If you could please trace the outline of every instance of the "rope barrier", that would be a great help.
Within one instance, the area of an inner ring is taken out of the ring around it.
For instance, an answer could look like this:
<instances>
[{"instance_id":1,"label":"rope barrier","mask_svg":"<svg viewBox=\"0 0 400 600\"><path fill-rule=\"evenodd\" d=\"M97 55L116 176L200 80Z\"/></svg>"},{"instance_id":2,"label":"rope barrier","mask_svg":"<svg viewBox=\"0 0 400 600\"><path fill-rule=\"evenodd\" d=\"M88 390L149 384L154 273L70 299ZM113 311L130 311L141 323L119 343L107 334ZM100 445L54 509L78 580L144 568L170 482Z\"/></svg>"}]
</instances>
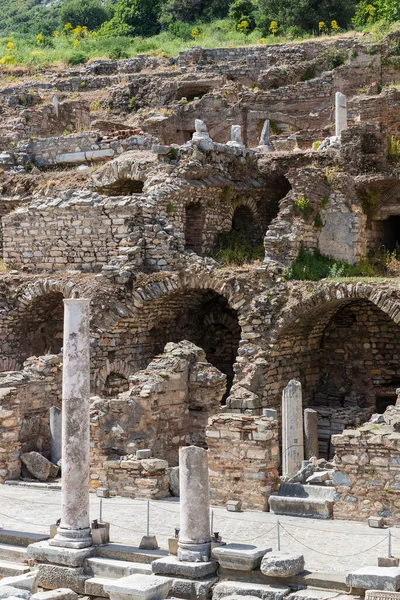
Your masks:
<instances>
[{"instance_id":1,"label":"rope barrier","mask_svg":"<svg viewBox=\"0 0 400 600\"><path fill-rule=\"evenodd\" d=\"M340 558L351 557L357 556L365 553L373 549L378 546L382 543L387 540L386 536L381 540L377 543L367 549L364 549L360 552L355 553L351 554L344 554L336 555L338 554L325 553L308 546L296 538L288 531L281 525L283 531L289 535L292 539L304 547L311 551L321 555L326 556L337 558L340 557Z\"/></svg>"}]
</instances>

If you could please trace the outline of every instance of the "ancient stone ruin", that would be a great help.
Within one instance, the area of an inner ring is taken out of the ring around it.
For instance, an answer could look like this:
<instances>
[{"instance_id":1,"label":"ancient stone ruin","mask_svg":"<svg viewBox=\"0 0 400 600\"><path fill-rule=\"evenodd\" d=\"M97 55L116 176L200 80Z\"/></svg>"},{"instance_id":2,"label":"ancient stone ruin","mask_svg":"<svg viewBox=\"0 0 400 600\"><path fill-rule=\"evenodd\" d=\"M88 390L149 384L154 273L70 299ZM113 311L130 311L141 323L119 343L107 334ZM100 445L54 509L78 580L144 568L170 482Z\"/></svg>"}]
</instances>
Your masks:
<instances>
[{"instance_id":1,"label":"ancient stone ruin","mask_svg":"<svg viewBox=\"0 0 400 600\"><path fill-rule=\"evenodd\" d=\"M269 540L248 548L234 542L223 545L210 529L210 505L284 515L368 522L372 518L387 526L399 524L400 407L400 291L397 277L344 277L340 270L323 280L303 281L287 277L300 252L317 253L354 266L382 247L392 253L400 242L400 173L395 149L400 136L400 77L393 49L400 39L398 31L373 44L357 35L289 44L210 50L195 47L170 60L140 55L133 59L101 61L0 89L2 111L0 200L2 268L0 283L0 482L62 486L61 520L50 536L28 537L30 567L38 569L14 583L34 600L73 600L77 594L114 600L182 598L200 600L247 596L271 600L300 599L293 590L305 583L303 555L270 552ZM144 536L140 551L108 549L106 525L93 527L89 514L90 491L151 501L180 495L181 527L173 554L162 553L150 531ZM399 590L399 561L378 567L397 572L351 573L338 591ZM101 578L91 565L97 558L132 562ZM246 259L223 260L221 252L233 238L246 244ZM71 588L54 596L36 590ZM332 54L342 57L340 66L332 65Z\"/></svg>"}]
</instances>

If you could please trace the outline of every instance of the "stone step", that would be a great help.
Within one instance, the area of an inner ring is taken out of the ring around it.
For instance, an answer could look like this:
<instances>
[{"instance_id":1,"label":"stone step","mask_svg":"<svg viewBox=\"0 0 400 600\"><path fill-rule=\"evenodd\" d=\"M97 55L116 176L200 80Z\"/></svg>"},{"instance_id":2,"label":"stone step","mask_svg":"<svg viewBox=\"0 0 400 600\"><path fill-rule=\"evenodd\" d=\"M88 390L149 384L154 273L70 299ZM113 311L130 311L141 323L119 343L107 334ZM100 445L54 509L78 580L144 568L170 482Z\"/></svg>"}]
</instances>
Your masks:
<instances>
[{"instance_id":1,"label":"stone step","mask_svg":"<svg viewBox=\"0 0 400 600\"><path fill-rule=\"evenodd\" d=\"M23 532L14 530L10 530L0 529L0 543L3 544L10 544L10 545L26 547L32 543L33 543L45 540L49 538L50 535L27 532Z\"/></svg>"},{"instance_id":2,"label":"stone step","mask_svg":"<svg viewBox=\"0 0 400 600\"><path fill-rule=\"evenodd\" d=\"M22 563L26 562L28 560L27 547L9 544L0 543L0 560L11 561L11 562Z\"/></svg>"},{"instance_id":3,"label":"stone step","mask_svg":"<svg viewBox=\"0 0 400 600\"><path fill-rule=\"evenodd\" d=\"M152 575L152 568L150 564L141 563L100 557L93 557L86 560L86 568L87 572L96 576L116 579L117 578L123 577L134 574Z\"/></svg>"},{"instance_id":4,"label":"stone step","mask_svg":"<svg viewBox=\"0 0 400 600\"><path fill-rule=\"evenodd\" d=\"M2 560L0 560L0 577L6 577L13 576L22 575L30 571L30 567L26 565L16 563Z\"/></svg>"},{"instance_id":5,"label":"stone step","mask_svg":"<svg viewBox=\"0 0 400 600\"><path fill-rule=\"evenodd\" d=\"M105 577L93 577L85 581L85 594L93 596L100 597L109 598L109 594L104 591L104 585L113 580Z\"/></svg>"},{"instance_id":6,"label":"stone step","mask_svg":"<svg viewBox=\"0 0 400 600\"><path fill-rule=\"evenodd\" d=\"M162 550L143 550L136 547L122 544L110 543L99 547L96 553L97 556L107 558L126 561L130 562L150 564L157 559L168 555L168 551Z\"/></svg>"}]
</instances>

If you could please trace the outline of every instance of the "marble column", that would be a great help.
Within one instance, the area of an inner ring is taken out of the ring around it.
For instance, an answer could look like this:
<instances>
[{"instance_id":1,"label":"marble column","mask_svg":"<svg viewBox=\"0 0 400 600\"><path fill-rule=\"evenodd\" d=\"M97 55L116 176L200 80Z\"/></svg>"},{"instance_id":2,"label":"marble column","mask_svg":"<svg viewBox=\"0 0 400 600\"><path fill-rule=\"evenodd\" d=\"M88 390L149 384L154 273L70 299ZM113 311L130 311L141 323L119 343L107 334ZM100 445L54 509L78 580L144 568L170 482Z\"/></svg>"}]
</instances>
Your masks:
<instances>
[{"instance_id":1,"label":"marble column","mask_svg":"<svg viewBox=\"0 0 400 600\"><path fill-rule=\"evenodd\" d=\"M345 95L340 92L336 92L335 97L335 136L340 137L343 130L347 129L347 100Z\"/></svg>"},{"instance_id":2,"label":"marble column","mask_svg":"<svg viewBox=\"0 0 400 600\"><path fill-rule=\"evenodd\" d=\"M245 147L241 136L241 126L237 125L232 125L231 128L231 141L228 141L227 144L229 146L244 148Z\"/></svg>"},{"instance_id":3,"label":"marble column","mask_svg":"<svg viewBox=\"0 0 400 600\"><path fill-rule=\"evenodd\" d=\"M89 299L64 299L63 375L62 390L62 496L61 519L56 536L50 541L51 545L72 548L83 548L92 545L89 516L89 478L90 420L89 414L90 376Z\"/></svg>"},{"instance_id":4,"label":"marble column","mask_svg":"<svg viewBox=\"0 0 400 600\"><path fill-rule=\"evenodd\" d=\"M259 148L262 149L267 152L271 151L270 138L270 120L266 119L264 123L259 142Z\"/></svg>"},{"instance_id":5,"label":"marble column","mask_svg":"<svg viewBox=\"0 0 400 600\"><path fill-rule=\"evenodd\" d=\"M310 408L306 408L304 411L304 426L305 448L305 457L308 461L312 456L318 458L319 454L318 433L318 412Z\"/></svg>"},{"instance_id":6,"label":"marble column","mask_svg":"<svg viewBox=\"0 0 400 600\"><path fill-rule=\"evenodd\" d=\"M295 380L291 380L283 390L282 405L282 473L284 476L291 477L299 470L304 459L303 432L303 421L302 392L301 383Z\"/></svg>"},{"instance_id":7,"label":"marble column","mask_svg":"<svg viewBox=\"0 0 400 600\"><path fill-rule=\"evenodd\" d=\"M56 465L61 458L62 454L62 411L58 407L52 406L50 409L50 414L49 418L50 426L50 453L51 461Z\"/></svg>"},{"instance_id":8,"label":"marble column","mask_svg":"<svg viewBox=\"0 0 400 600\"><path fill-rule=\"evenodd\" d=\"M194 446L180 447L179 454L180 498L180 529L178 547L178 560L186 562L208 561L210 557L211 539L210 533L208 463L208 455L205 449Z\"/></svg>"}]
</instances>

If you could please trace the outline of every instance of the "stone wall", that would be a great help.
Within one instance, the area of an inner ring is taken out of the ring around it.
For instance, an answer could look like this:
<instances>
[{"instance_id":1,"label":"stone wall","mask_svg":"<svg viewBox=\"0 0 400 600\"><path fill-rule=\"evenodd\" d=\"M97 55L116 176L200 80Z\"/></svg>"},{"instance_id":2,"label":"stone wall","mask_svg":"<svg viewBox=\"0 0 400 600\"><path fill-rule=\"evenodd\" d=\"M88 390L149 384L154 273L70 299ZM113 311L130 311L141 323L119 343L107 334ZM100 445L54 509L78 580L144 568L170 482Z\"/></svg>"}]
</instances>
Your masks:
<instances>
[{"instance_id":1,"label":"stone wall","mask_svg":"<svg viewBox=\"0 0 400 600\"><path fill-rule=\"evenodd\" d=\"M161 499L169 496L168 462L164 460L151 458L147 459L137 460L136 458L127 456L128 457L117 458L113 460L104 461L103 465L104 473L104 478L101 484L107 487L112 495L149 499ZM98 487L100 483L95 474L91 474L90 485L91 489Z\"/></svg>"},{"instance_id":2,"label":"stone wall","mask_svg":"<svg viewBox=\"0 0 400 600\"><path fill-rule=\"evenodd\" d=\"M205 352L187 341L177 344L167 344L164 354L154 359L144 371L139 371L130 377L130 390L112 399L92 398L91 417L92 462L91 473L92 486L107 485L111 476L111 484L119 489L124 485L135 485L122 481L136 469L140 479L141 475L137 463L118 464L119 457L134 454L137 449L150 449L155 458L166 460L172 465L178 465L178 451L180 446L192 443L200 445L204 444L207 419L220 410L220 405L226 384L226 377L205 361Z\"/></svg>"},{"instance_id":3,"label":"stone wall","mask_svg":"<svg viewBox=\"0 0 400 600\"><path fill-rule=\"evenodd\" d=\"M143 150L150 149L156 138L143 135L135 135L122 139L107 139L107 137L96 132L88 132L54 137L49 137L30 140L26 143L20 143L17 148L17 153L25 152L33 163L40 167L67 164L71 165L108 160L128 150Z\"/></svg>"},{"instance_id":4,"label":"stone wall","mask_svg":"<svg viewBox=\"0 0 400 600\"><path fill-rule=\"evenodd\" d=\"M50 438L49 427L49 410L53 405L61 407L61 356L49 355L39 358L33 357L25 362L22 371L1 373L0 384L1 407L0 414L1 441L0 446L0 482L10 479L18 478L21 470L20 453L34 451L49 451Z\"/></svg>"},{"instance_id":5,"label":"stone wall","mask_svg":"<svg viewBox=\"0 0 400 600\"><path fill-rule=\"evenodd\" d=\"M391 525L397 524L400 514L399 492L400 488L400 458L399 407L389 407L383 417L384 421L380 423L368 423L362 427L355 430L345 430L342 435L335 435L332 440L336 450L335 462L336 470L333 477L333 481L336 487L336 499L334 505L334 518L366 522L369 516L377 515L383 517L386 524Z\"/></svg>"},{"instance_id":6,"label":"stone wall","mask_svg":"<svg viewBox=\"0 0 400 600\"><path fill-rule=\"evenodd\" d=\"M278 477L279 457L278 422L272 418L247 416L226 413L216 415L209 420L206 439L208 446L209 480L210 486L210 499L212 504L223 505L229 500L241 500L243 509L258 510L268 510L268 498L276 489L279 481Z\"/></svg>"}]
</instances>

